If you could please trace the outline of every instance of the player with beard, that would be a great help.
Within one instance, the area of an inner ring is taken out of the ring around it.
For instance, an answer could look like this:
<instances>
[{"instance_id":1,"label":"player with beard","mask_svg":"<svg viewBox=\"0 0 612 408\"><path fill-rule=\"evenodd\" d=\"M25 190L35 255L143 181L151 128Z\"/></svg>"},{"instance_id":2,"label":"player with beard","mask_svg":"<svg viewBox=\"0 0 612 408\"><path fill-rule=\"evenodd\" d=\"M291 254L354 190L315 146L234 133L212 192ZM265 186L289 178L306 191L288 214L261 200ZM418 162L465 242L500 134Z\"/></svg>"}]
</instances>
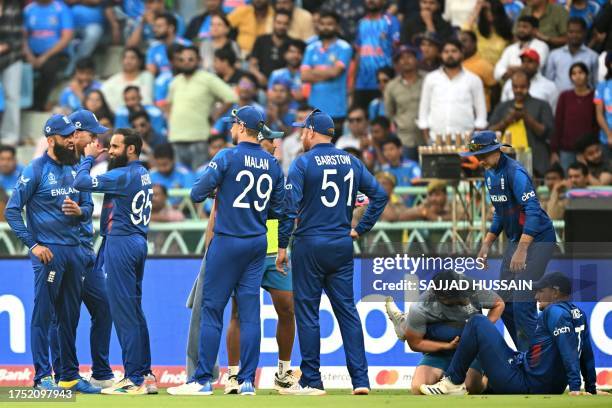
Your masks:
<instances>
[{"instance_id":1,"label":"player with beard","mask_svg":"<svg viewBox=\"0 0 612 408\"><path fill-rule=\"evenodd\" d=\"M147 251L147 238L148 226L151 216L153 190L150 175L139 159L142 147L142 139L133 129L116 129L110 141L108 172L93 178L89 173L95 160L104 150L94 142L88 144L84 149L85 157L80 165L73 186L81 191L105 193L100 224L101 234L104 238L98 256L102 258L107 277L106 281L111 313L121 348L125 375L123 379L111 387L102 390L102 394L119 395L140 395L158 392L154 384L146 384L145 377L152 379L149 334L141 303L144 268Z\"/></svg>"},{"instance_id":2,"label":"player with beard","mask_svg":"<svg viewBox=\"0 0 612 408\"><path fill-rule=\"evenodd\" d=\"M153 42L147 51L146 56L146 69L155 76L165 72L171 72L172 66L168 58L167 51L170 46L174 44L185 46L193 45L190 41L176 35L178 23L176 17L171 12L164 12L155 17L153 29L156 41Z\"/></svg>"},{"instance_id":3,"label":"player with beard","mask_svg":"<svg viewBox=\"0 0 612 408\"><path fill-rule=\"evenodd\" d=\"M577 144L576 148L582 155L582 157L589 171L588 177L589 185L608 185L612 184L612 167L609 160L604 154L603 149L604 149L597 135L593 134L589 134L584 136Z\"/></svg>"},{"instance_id":4,"label":"player with beard","mask_svg":"<svg viewBox=\"0 0 612 408\"><path fill-rule=\"evenodd\" d=\"M81 223L90 219L94 207L90 195L78 191L72 186L76 172L75 164L78 160L75 150L75 127L68 117L61 115L54 115L45 123L44 132L49 147L41 157L32 161L23 171L5 210L5 218L15 233L29 250L30 258L33 266L35 287L31 326L31 345L35 369L34 384L36 388L56 389L49 362L49 338L58 338L59 367L56 363L54 369L59 375L59 387L85 393L100 393L100 389L80 377L75 345L77 324L79 320L83 272L86 268L86 260L79 251ZM50 332L50 325L54 315L57 323L57 334ZM25 205L27 226L21 216Z\"/></svg>"},{"instance_id":5,"label":"player with beard","mask_svg":"<svg viewBox=\"0 0 612 408\"><path fill-rule=\"evenodd\" d=\"M102 388L106 388L114 385L114 376L109 363L109 352L112 322L106 287L106 280L103 270L103 257L96 257L93 244L94 234L92 219L90 218L81 222L80 234L81 250L86 261L82 293L82 300L91 315L90 347L92 362L92 374L90 381L92 385ZM94 114L87 110L80 110L71 114L69 118L76 127L75 136L75 146L78 157L83 158L85 145L97 140L98 134L106 133L109 129L101 125Z\"/></svg>"}]
</instances>

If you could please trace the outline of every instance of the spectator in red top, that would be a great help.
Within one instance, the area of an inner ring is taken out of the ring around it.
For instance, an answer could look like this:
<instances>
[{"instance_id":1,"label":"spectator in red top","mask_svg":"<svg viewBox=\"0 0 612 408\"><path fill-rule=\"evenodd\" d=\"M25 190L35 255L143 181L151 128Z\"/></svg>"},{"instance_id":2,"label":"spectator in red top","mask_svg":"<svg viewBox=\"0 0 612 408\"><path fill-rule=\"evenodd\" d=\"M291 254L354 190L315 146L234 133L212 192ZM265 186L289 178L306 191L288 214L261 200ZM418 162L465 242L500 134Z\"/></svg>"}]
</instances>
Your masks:
<instances>
[{"instance_id":1,"label":"spectator in red top","mask_svg":"<svg viewBox=\"0 0 612 408\"><path fill-rule=\"evenodd\" d=\"M568 73L573 85L573 89L565 91L560 95L556 108L554 132L551 141L551 163L559 161L566 173L570 165L576 161L576 142L587 134L596 133L597 129L595 106L593 102L594 91L589 84L589 70L583 62L577 62L572 64Z\"/></svg>"}]
</instances>

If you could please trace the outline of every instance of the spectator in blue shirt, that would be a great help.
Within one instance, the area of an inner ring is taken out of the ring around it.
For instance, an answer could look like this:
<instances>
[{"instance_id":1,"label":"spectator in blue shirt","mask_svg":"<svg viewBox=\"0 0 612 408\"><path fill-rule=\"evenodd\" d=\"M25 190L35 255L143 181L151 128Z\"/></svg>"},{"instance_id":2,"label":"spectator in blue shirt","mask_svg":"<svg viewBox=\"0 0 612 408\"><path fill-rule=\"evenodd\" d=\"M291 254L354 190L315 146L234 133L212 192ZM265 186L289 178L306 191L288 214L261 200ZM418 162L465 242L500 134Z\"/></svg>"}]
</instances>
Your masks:
<instances>
[{"instance_id":1,"label":"spectator in blue shirt","mask_svg":"<svg viewBox=\"0 0 612 408\"><path fill-rule=\"evenodd\" d=\"M270 128L275 131L281 131L287 133L292 130L292 123L295 122L296 114L296 106L292 98L290 90L291 83L285 81L277 80L272 84L272 88L268 93L268 101L265 118Z\"/></svg>"},{"instance_id":2,"label":"spectator in blue shirt","mask_svg":"<svg viewBox=\"0 0 612 408\"><path fill-rule=\"evenodd\" d=\"M4 145L0 145L0 189L1 189L7 192L11 191L15 186L19 176L23 170L23 166L17 163L16 156L16 149L12 146Z\"/></svg>"},{"instance_id":3,"label":"spectator in blue shirt","mask_svg":"<svg viewBox=\"0 0 612 408\"><path fill-rule=\"evenodd\" d=\"M191 42L180 37L176 34L177 26L177 19L172 13L166 12L156 16L154 22L154 31L156 41L149 46L146 56L146 67L155 77L163 72L171 71L171 65L167 55L167 48L173 44L177 43L184 46L191 45Z\"/></svg>"},{"instance_id":4,"label":"spectator in blue shirt","mask_svg":"<svg viewBox=\"0 0 612 408\"><path fill-rule=\"evenodd\" d=\"M91 56L97 47L104 33L104 27L106 22L105 9L107 6L107 0L74 0L65 2L71 5L71 11L74 19L75 37L75 42L76 47L75 54L72 59L72 63ZM72 72L72 65L69 72Z\"/></svg>"},{"instance_id":5,"label":"spectator in blue shirt","mask_svg":"<svg viewBox=\"0 0 612 408\"><path fill-rule=\"evenodd\" d=\"M142 154L141 156L143 161L146 160L144 156L150 157L154 149L158 146L167 142L166 136L160 133L151 125L151 121L146 111L137 111L129 114L129 120L132 128L138 132L143 141Z\"/></svg>"},{"instance_id":6,"label":"spectator in blue shirt","mask_svg":"<svg viewBox=\"0 0 612 408\"><path fill-rule=\"evenodd\" d=\"M69 85L64 88L59 97L59 104L66 112L64 113L68 114L83 107L83 102L85 97L90 91L100 89L101 83L94 79L95 73L95 64L92 58L85 58L77 62L75 72Z\"/></svg>"},{"instance_id":7,"label":"spectator in blue shirt","mask_svg":"<svg viewBox=\"0 0 612 408\"><path fill-rule=\"evenodd\" d=\"M153 86L153 99L155 106L161 109L167 108L170 85L175 76L180 73L180 55L185 47L177 43L175 43L167 48L167 54L171 66L171 70L162 72L155 78Z\"/></svg>"},{"instance_id":8,"label":"spectator in blue shirt","mask_svg":"<svg viewBox=\"0 0 612 408\"><path fill-rule=\"evenodd\" d=\"M155 38L154 27L154 21L157 15L168 11L164 0L124 0L123 14L127 16L125 31L127 40L126 47L139 47L141 46L148 47ZM172 13L177 22L176 29L177 35L182 36L185 32L185 23L181 16L177 13Z\"/></svg>"},{"instance_id":9,"label":"spectator in blue shirt","mask_svg":"<svg viewBox=\"0 0 612 408\"><path fill-rule=\"evenodd\" d=\"M573 0L570 7L569 12L569 17L577 17L582 18L585 22L587 26L588 30L590 30L601 8L597 1L591 0ZM558 3L565 5L566 1L558 1Z\"/></svg>"},{"instance_id":10,"label":"spectator in blue shirt","mask_svg":"<svg viewBox=\"0 0 612 408\"><path fill-rule=\"evenodd\" d=\"M358 26L356 42L357 52L356 64L357 68L356 73L354 97L353 103L366 109L373 99L380 96L376 79L378 69L392 64L393 49L399 44L400 26L396 17L385 13L385 0L366 0L365 5L367 12L365 17L361 19Z\"/></svg>"},{"instance_id":11,"label":"spectator in blue shirt","mask_svg":"<svg viewBox=\"0 0 612 408\"><path fill-rule=\"evenodd\" d=\"M311 83L311 89L308 101L309 105L313 106L329 114L334 121L335 129L335 136L334 140L342 134L342 128L347 112L347 99L348 95L347 82L347 73L352 55L352 48L348 43L338 37L338 30L340 18L335 12L325 10L320 13L319 24L319 40L307 46L301 69L302 82Z\"/></svg>"},{"instance_id":12,"label":"spectator in blue shirt","mask_svg":"<svg viewBox=\"0 0 612 408\"><path fill-rule=\"evenodd\" d=\"M279 81L290 84L290 88L292 97L295 102L303 102L305 98L302 87L300 68L304 54L306 44L300 40L290 39L287 43L283 51L284 59L286 63L286 67L275 70L271 74L268 83L268 92L272 89L273 84Z\"/></svg>"},{"instance_id":13,"label":"spectator in blue shirt","mask_svg":"<svg viewBox=\"0 0 612 408\"><path fill-rule=\"evenodd\" d=\"M153 152L154 164L154 169L150 172L152 184L161 184L167 189L191 188L195 182L193 173L181 164L175 162L175 157L174 150L171 144L165 143L156 147ZM183 200L179 197L174 197L169 200L172 205L176 208Z\"/></svg>"},{"instance_id":14,"label":"spectator in blue shirt","mask_svg":"<svg viewBox=\"0 0 612 408\"><path fill-rule=\"evenodd\" d=\"M402 151L402 143L400 139L394 136L390 136L386 140L382 142L382 154L387 163L382 166L382 170L393 174L396 178L398 187L410 186L413 185L413 181L421 177L421 170L418 163L403 156ZM412 206L415 197L407 196L404 201L408 207Z\"/></svg>"},{"instance_id":15,"label":"spectator in blue shirt","mask_svg":"<svg viewBox=\"0 0 612 408\"><path fill-rule=\"evenodd\" d=\"M127 86L123 91L125 105L118 109L115 114L115 128L129 128L129 114L139 111L143 111L146 112L150 119L153 128L165 136L167 133L167 123L162 111L154 105L143 105L139 88L136 86Z\"/></svg>"},{"instance_id":16,"label":"spectator in blue shirt","mask_svg":"<svg viewBox=\"0 0 612 408\"><path fill-rule=\"evenodd\" d=\"M519 16L521 11L524 7L524 3L518 0L503 0L502 2L506 13L512 22L515 22Z\"/></svg>"},{"instance_id":17,"label":"spectator in blue shirt","mask_svg":"<svg viewBox=\"0 0 612 408\"><path fill-rule=\"evenodd\" d=\"M49 95L56 84L57 74L65 69L68 58L66 50L74 35L74 24L71 11L63 2L54 0L37 0L25 7L24 18L24 27L27 38L24 48L24 52L26 59L38 74L35 78L33 105L34 110L45 110Z\"/></svg>"},{"instance_id":18,"label":"spectator in blue shirt","mask_svg":"<svg viewBox=\"0 0 612 408\"><path fill-rule=\"evenodd\" d=\"M225 14L222 9L223 1L219 0L204 0L205 12L202 13L195 16L190 20L185 33L185 38L195 43L199 43L201 41L210 37L210 29L212 16L216 14Z\"/></svg>"},{"instance_id":19,"label":"spectator in blue shirt","mask_svg":"<svg viewBox=\"0 0 612 408\"><path fill-rule=\"evenodd\" d=\"M368 108L368 119L372 120L380 116L386 116L385 112L384 99L383 95L387 84L389 82L394 78L395 74L394 69L390 66L386 66L378 69L377 72L376 77L378 85L378 89L381 96L374 99L369 103Z\"/></svg>"}]
</instances>

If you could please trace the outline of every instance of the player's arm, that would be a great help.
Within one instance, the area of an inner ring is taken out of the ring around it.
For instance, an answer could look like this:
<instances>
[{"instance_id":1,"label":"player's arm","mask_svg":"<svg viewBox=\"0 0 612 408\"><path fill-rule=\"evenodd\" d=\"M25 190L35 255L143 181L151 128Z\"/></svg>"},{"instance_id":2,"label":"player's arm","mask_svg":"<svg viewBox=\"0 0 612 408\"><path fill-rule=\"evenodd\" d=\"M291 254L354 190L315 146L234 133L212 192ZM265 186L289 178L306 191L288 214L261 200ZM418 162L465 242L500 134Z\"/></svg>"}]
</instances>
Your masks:
<instances>
[{"instance_id":1,"label":"player's arm","mask_svg":"<svg viewBox=\"0 0 612 408\"><path fill-rule=\"evenodd\" d=\"M573 330L572 319L568 312L557 306L551 305L549 310L545 310L544 318L546 327L554 342L557 347L565 369L569 386L570 392L579 392L581 387L580 358L578 351L578 341L581 333ZM555 375L555 373L550 373L550 375ZM586 327L581 328L586 330Z\"/></svg>"},{"instance_id":2,"label":"player's arm","mask_svg":"<svg viewBox=\"0 0 612 408\"><path fill-rule=\"evenodd\" d=\"M502 315L505 308L505 304L503 300L498 295L493 292L495 296L495 300L494 300L492 305L488 308L489 310L487 314L487 319L493 323L496 323Z\"/></svg>"},{"instance_id":3,"label":"player's arm","mask_svg":"<svg viewBox=\"0 0 612 408\"><path fill-rule=\"evenodd\" d=\"M82 192L94 192L109 193L123 195L127 182L127 173L113 170L96 177L91 177L90 171L95 159L92 155L88 155L82 162L79 167L75 179L72 186Z\"/></svg>"},{"instance_id":4,"label":"player's arm","mask_svg":"<svg viewBox=\"0 0 612 408\"><path fill-rule=\"evenodd\" d=\"M227 167L227 156L232 151L229 149L223 149L211 161L199 179L195 183L192 188L190 194L191 200L195 203L204 202L221 183Z\"/></svg>"},{"instance_id":5,"label":"player's arm","mask_svg":"<svg viewBox=\"0 0 612 408\"><path fill-rule=\"evenodd\" d=\"M585 390L591 394L597 394L595 362L594 355L591 342L589 329L588 325L585 325L584 332L584 343L582 346L582 351L580 355L580 367L585 386Z\"/></svg>"},{"instance_id":6,"label":"player's arm","mask_svg":"<svg viewBox=\"0 0 612 408\"><path fill-rule=\"evenodd\" d=\"M354 230L359 236L367 232L372 228L379 218L387 205L389 198L384 190L372 175L358 159L351 158L351 160L358 160L358 166L362 166L361 177L358 181L358 191L363 192L369 199L369 204L364 215Z\"/></svg>"},{"instance_id":7,"label":"player's arm","mask_svg":"<svg viewBox=\"0 0 612 408\"><path fill-rule=\"evenodd\" d=\"M424 338L424 334L413 331L407 328L405 332L405 337L408 344L413 351L425 353L432 353L451 350L455 349L457 346L459 341L459 337L457 337L450 342L445 342L430 340Z\"/></svg>"},{"instance_id":8,"label":"player's arm","mask_svg":"<svg viewBox=\"0 0 612 408\"><path fill-rule=\"evenodd\" d=\"M11 196L4 211L5 219L13 231L26 247L32 250L37 244L32 235L26 226L22 216L22 209L26 206L38 187L39 177L32 165L25 168L20 176Z\"/></svg>"},{"instance_id":9,"label":"player's arm","mask_svg":"<svg viewBox=\"0 0 612 408\"><path fill-rule=\"evenodd\" d=\"M286 249L289 243L289 240L294 228L295 221L302 202L304 183L306 168L306 158L301 156L292 163L289 171L285 188L286 189L282 216L279 222L279 248Z\"/></svg>"},{"instance_id":10,"label":"player's arm","mask_svg":"<svg viewBox=\"0 0 612 408\"><path fill-rule=\"evenodd\" d=\"M535 193L535 190L528 176L524 170L518 170L514 175L512 182L512 193L515 199L519 204L525 215L525 221L523 227L523 232L521 236L516 250L511 260L510 269L514 271L524 269L528 249L538 231L538 226L542 212L540 204Z\"/></svg>"},{"instance_id":11,"label":"player's arm","mask_svg":"<svg viewBox=\"0 0 612 408\"><path fill-rule=\"evenodd\" d=\"M72 200L67 196L64 202L62 208L65 214L68 215L78 216L80 221L86 221L90 219L92 215L93 211L93 201L90 193L84 192L82 190L79 194L79 202L77 203Z\"/></svg>"}]
</instances>

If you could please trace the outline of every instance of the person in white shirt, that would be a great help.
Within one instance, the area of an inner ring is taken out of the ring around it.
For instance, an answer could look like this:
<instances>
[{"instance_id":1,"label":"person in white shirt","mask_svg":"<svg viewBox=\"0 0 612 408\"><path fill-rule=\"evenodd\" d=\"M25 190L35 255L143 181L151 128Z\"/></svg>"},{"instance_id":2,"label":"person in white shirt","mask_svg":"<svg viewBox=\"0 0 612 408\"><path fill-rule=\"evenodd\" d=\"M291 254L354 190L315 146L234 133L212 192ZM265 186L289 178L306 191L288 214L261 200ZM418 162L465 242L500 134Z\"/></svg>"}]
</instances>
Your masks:
<instances>
[{"instance_id":1,"label":"person in white shirt","mask_svg":"<svg viewBox=\"0 0 612 408\"><path fill-rule=\"evenodd\" d=\"M559 91L555 83L544 77L540 72L540 57L537 51L532 49L526 49L521 54L521 68L528 74L530 81L529 93L532 97L546 101L550 104L552 111L555 112L559 95ZM501 102L503 102L514 99L511 81L507 81L502 89Z\"/></svg>"},{"instance_id":2,"label":"person in white shirt","mask_svg":"<svg viewBox=\"0 0 612 408\"><path fill-rule=\"evenodd\" d=\"M143 104L148 105L153 104L153 87L154 79L151 73L144 69L144 56L138 48L133 48L129 47L124 49L122 61L122 71L115 74L108 79L102 84L101 89L109 107L114 112L124 104L123 95L124 89L128 86L137 86L140 90Z\"/></svg>"},{"instance_id":3,"label":"person in white shirt","mask_svg":"<svg viewBox=\"0 0 612 408\"><path fill-rule=\"evenodd\" d=\"M478 76L462 68L463 53L461 43L455 39L450 39L445 42L442 48L442 66L425 77L419 109L418 126L423 132L425 140L433 140L434 135L440 134L442 135L484 129L487 125L487 115L484 91L482 82Z\"/></svg>"},{"instance_id":4,"label":"person in white shirt","mask_svg":"<svg viewBox=\"0 0 612 408\"><path fill-rule=\"evenodd\" d=\"M369 145L369 141L370 137L368 132L369 128L366 111L362 107L354 106L349 109L347 118L348 126L348 132L345 133L334 143L338 149L344 149L349 147L357 149L362 149L364 146Z\"/></svg>"},{"instance_id":5,"label":"person in white shirt","mask_svg":"<svg viewBox=\"0 0 612 408\"><path fill-rule=\"evenodd\" d=\"M468 21L471 14L476 5L477 0L446 0L444 3L444 9L443 18L451 23L452 26L461 28L465 26Z\"/></svg>"},{"instance_id":6,"label":"person in white shirt","mask_svg":"<svg viewBox=\"0 0 612 408\"><path fill-rule=\"evenodd\" d=\"M539 27L539 20L532 16L522 16L517 20L516 29L516 36L518 41L512 44L505 49L501 57L495 66L494 72L494 76L497 81L508 80L512 75L516 71L520 68L521 64L520 54L526 49L533 49L537 51L541 62L541 67L545 66L549 52L548 44L534 37Z\"/></svg>"},{"instance_id":7,"label":"person in white shirt","mask_svg":"<svg viewBox=\"0 0 612 408\"><path fill-rule=\"evenodd\" d=\"M301 140L301 128L294 128L292 133L288 135L282 140L281 151L281 164L284 174L288 176L289 169L293 161L303 152L303 148ZM314 108L305 103L298 106L296 114L295 122L304 122L307 116L312 112Z\"/></svg>"}]
</instances>

